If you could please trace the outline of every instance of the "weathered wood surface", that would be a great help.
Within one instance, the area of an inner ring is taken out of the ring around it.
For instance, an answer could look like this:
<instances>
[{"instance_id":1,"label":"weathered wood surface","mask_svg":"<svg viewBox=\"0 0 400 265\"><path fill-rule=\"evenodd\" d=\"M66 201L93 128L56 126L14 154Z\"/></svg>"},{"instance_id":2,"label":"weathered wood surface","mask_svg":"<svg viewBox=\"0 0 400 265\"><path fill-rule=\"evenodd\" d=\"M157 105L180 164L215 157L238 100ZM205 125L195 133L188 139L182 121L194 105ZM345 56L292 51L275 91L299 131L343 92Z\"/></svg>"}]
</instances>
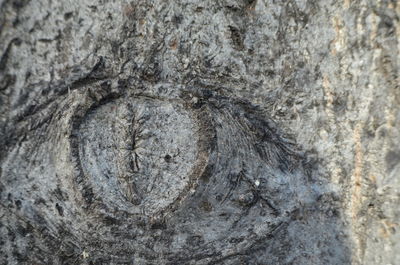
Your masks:
<instances>
[{"instance_id":1,"label":"weathered wood surface","mask_svg":"<svg viewBox=\"0 0 400 265\"><path fill-rule=\"evenodd\" d=\"M34 1L4 0L0 5L0 264L397 264L400 259L399 210L400 169L399 4L395 1L228 0L218 1Z\"/></svg>"}]
</instances>

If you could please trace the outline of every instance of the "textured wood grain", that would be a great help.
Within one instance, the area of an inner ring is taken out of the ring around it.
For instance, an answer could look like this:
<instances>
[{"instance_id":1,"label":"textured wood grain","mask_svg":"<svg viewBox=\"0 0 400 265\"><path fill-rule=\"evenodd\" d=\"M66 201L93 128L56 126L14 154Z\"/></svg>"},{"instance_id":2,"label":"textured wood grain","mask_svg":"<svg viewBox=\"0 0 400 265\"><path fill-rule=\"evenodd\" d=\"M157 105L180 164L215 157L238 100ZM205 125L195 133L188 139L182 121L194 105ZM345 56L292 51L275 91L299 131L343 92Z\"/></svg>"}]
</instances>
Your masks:
<instances>
[{"instance_id":1,"label":"textured wood grain","mask_svg":"<svg viewBox=\"0 0 400 265\"><path fill-rule=\"evenodd\" d=\"M268 1L163 1L6 1L0 3L0 264L395 264L399 259L398 212L400 119L399 72L399 5L394 1Z\"/></svg>"}]
</instances>

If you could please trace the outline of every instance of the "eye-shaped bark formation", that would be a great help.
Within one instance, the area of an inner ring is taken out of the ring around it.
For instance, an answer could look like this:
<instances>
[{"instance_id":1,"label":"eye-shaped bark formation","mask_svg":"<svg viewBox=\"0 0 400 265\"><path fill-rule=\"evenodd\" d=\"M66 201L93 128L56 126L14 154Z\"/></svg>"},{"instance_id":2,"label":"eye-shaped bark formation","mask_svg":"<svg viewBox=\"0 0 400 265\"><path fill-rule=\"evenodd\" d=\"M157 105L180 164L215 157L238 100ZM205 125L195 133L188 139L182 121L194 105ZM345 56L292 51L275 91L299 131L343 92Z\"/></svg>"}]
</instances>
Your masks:
<instances>
[{"instance_id":1,"label":"eye-shaped bark formation","mask_svg":"<svg viewBox=\"0 0 400 265\"><path fill-rule=\"evenodd\" d=\"M9 207L9 226L16 226L17 234L7 235L26 241L25 249L11 245L5 246L6 254L20 253L20 259L27 262L70 263L89 262L96 264L244 264L277 264L302 263L311 258L321 262L330 262L330 256L318 254L316 246L322 242L336 252L333 257L345 260L344 246L335 236L339 228L334 206L323 204L324 192L306 173L305 158L262 111L248 102L199 88L171 89L172 85L161 85L141 91L121 92L103 83L71 92L62 99L42 105L32 118L21 120L14 130L28 132L18 145L9 144L3 161L2 184L1 200L9 204L15 203L15 208ZM311 257L306 255L313 247L315 255ZM35 132L27 130L34 127Z\"/></svg>"}]
</instances>

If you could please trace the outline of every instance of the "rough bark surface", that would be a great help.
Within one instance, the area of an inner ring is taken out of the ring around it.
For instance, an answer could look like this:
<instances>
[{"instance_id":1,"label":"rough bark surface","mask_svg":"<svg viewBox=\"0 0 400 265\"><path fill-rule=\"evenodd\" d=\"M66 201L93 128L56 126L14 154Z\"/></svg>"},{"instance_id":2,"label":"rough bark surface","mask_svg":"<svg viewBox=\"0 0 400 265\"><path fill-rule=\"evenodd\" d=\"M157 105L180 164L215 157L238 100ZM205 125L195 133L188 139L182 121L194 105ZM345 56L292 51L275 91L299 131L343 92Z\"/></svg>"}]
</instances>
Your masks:
<instances>
[{"instance_id":1,"label":"rough bark surface","mask_svg":"<svg viewBox=\"0 0 400 265\"><path fill-rule=\"evenodd\" d=\"M399 209L400 199L400 107L399 66L400 7L397 1L226 0L218 1L44 1L4 0L0 5L0 264L397 264L400 259Z\"/></svg>"}]
</instances>

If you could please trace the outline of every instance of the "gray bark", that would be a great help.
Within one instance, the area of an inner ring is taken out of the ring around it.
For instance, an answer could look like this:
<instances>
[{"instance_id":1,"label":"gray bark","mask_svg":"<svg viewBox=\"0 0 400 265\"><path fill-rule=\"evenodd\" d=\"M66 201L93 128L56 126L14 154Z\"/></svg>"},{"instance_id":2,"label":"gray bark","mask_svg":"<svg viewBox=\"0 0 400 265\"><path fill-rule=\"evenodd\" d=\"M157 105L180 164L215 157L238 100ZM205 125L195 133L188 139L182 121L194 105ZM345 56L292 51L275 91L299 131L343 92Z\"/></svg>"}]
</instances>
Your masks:
<instances>
[{"instance_id":1,"label":"gray bark","mask_svg":"<svg viewBox=\"0 0 400 265\"><path fill-rule=\"evenodd\" d=\"M400 161L399 19L400 7L396 1L227 0L219 1L44 1L4 0L0 5L0 264L397 264L400 259L399 215Z\"/></svg>"}]
</instances>

